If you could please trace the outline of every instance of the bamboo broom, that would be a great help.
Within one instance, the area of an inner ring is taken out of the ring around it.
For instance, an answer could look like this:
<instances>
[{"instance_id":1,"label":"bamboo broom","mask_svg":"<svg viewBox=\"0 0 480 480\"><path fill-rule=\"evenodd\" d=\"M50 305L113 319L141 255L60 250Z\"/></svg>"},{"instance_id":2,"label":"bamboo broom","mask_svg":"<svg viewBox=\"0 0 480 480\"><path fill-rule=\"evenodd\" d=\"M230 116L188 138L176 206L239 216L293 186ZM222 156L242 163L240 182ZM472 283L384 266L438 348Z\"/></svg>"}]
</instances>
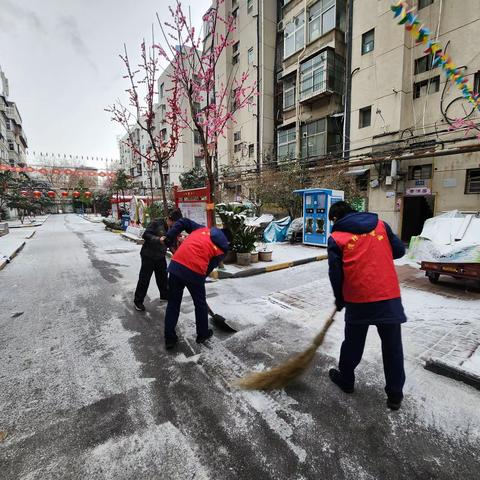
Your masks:
<instances>
[{"instance_id":1,"label":"bamboo broom","mask_svg":"<svg viewBox=\"0 0 480 480\"><path fill-rule=\"evenodd\" d=\"M322 345L325 335L332 324L337 310L335 308L325 322L321 330L315 337L309 348L302 352L290 358L282 364L271 369L261 372L253 372L234 382L234 385L246 390L267 390L280 389L285 387L293 380L301 375L310 365L318 348Z\"/></svg>"}]
</instances>

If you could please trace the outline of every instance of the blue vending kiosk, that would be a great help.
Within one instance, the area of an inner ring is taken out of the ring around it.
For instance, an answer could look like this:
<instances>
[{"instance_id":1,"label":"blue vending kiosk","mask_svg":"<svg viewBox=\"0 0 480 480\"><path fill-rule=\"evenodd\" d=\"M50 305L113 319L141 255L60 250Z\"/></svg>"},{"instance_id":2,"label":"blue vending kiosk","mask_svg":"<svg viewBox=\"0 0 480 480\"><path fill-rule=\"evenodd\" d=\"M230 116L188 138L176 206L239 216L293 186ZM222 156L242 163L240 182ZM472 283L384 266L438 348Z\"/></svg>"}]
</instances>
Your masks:
<instances>
[{"instance_id":1,"label":"blue vending kiosk","mask_svg":"<svg viewBox=\"0 0 480 480\"><path fill-rule=\"evenodd\" d=\"M311 188L312 189L298 190L294 191L294 193L303 195L303 244L322 246L327 246L328 238L331 232L332 223L328 219L329 210L332 204L344 200L344 192L336 190Z\"/></svg>"}]
</instances>

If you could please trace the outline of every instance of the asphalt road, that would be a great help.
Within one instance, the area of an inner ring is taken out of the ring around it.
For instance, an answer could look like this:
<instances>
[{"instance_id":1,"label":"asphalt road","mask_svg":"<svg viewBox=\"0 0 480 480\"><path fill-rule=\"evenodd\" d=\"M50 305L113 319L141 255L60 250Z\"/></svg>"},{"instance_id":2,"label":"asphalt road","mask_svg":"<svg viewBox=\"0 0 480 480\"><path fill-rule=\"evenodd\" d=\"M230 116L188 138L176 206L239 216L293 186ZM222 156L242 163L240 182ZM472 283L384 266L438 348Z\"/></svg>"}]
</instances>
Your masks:
<instances>
[{"instance_id":1,"label":"asphalt road","mask_svg":"<svg viewBox=\"0 0 480 480\"><path fill-rule=\"evenodd\" d=\"M157 292L152 285L145 315L135 311L131 302L139 262L138 247L74 215L51 216L19 256L0 273L0 430L8 434L0 446L0 479L25 479L224 479L477 479L480 468L480 423L478 415L456 421L455 417L447 428L432 415L439 402L416 409L415 400L407 401L400 412L391 412L385 408L380 365L368 362L365 367L367 382L350 397L334 389L325 375L336 359L320 352L305 378L285 391L268 394L239 392L229 386L231 378L258 364L270 365L288 355L288 339L298 337L298 328L287 314L266 315L264 323L231 336L218 334L209 345L199 346L194 343L193 325L181 324L182 340L176 353L165 353L162 335L164 306L156 300ZM479 402L479 393L447 379L448 385L448 402L465 401ZM240 280L228 282L211 290L212 298L228 287L236 298L242 290ZM192 302L186 297L183 313L191 316ZM439 398L446 393L440 384L432 393ZM264 280L273 292L275 274ZM428 374L421 372L416 381L421 382Z\"/></svg>"}]
</instances>

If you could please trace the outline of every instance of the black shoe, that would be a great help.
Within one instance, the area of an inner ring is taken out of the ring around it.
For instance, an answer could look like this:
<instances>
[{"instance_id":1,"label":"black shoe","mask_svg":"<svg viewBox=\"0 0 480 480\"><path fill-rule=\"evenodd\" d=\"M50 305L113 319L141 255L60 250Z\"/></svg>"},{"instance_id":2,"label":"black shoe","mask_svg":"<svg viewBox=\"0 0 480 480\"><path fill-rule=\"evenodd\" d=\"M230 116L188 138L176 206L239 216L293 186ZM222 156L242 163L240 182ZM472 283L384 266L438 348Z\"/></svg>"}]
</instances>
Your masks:
<instances>
[{"instance_id":1,"label":"black shoe","mask_svg":"<svg viewBox=\"0 0 480 480\"><path fill-rule=\"evenodd\" d=\"M343 392L348 393L352 393L354 392L354 388L353 384L349 384L345 382L340 371L336 369L333 368L329 370L329 376L332 382L336 384Z\"/></svg>"},{"instance_id":2,"label":"black shoe","mask_svg":"<svg viewBox=\"0 0 480 480\"><path fill-rule=\"evenodd\" d=\"M134 301L134 305L136 310L139 311L144 311L146 310L144 304L142 302Z\"/></svg>"},{"instance_id":3,"label":"black shoe","mask_svg":"<svg viewBox=\"0 0 480 480\"><path fill-rule=\"evenodd\" d=\"M207 336L197 336L196 341L196 343L200 344L205 342L207 340L213 336L213 331L212 329L208 329L208 331Z\"/></svg>"},{"instance_id":4,"label":"black shoe","mask_svg":"<svg viewBox=\"0 0 480 480\"><path fill-rule=\"evenodd\" d=\"M178 338L174 337L176 338L166 338L165 341L165 347L167 350L172 349L175 347L178 341Z\"/></svg>"},{"instance_id":5,"label":"black shoe","mask_svg":"<svg viewBox=\"0 0 480 480\"><path fill-rule=\"evenodd\" d=\"M398 396L388 396L387 399L387 407L392 410L396 411L400 409L403 398L404 397Z\"/></svg>"}]
</instances>

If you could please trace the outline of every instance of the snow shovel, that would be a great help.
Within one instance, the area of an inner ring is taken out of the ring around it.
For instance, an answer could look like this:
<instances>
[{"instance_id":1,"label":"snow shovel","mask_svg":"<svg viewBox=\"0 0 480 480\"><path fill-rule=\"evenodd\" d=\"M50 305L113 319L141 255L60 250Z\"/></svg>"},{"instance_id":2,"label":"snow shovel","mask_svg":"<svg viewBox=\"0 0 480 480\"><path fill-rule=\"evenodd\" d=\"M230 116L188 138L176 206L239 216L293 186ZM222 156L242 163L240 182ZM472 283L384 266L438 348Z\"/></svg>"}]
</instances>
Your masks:
<instances>
[{"instance_id":1,"label":"snow shovel","mask_svg":"<svg viewBox=\"0 0 480 480\"><path fill-rule=\"evenodd\" d=\"M220 329L226 332L235 333L238 331L232 327L227 323L226 319L222 316L214 313L208 304L207 303L208 312L212 319L213 324Z\"/></svg>"}]
</instances>

